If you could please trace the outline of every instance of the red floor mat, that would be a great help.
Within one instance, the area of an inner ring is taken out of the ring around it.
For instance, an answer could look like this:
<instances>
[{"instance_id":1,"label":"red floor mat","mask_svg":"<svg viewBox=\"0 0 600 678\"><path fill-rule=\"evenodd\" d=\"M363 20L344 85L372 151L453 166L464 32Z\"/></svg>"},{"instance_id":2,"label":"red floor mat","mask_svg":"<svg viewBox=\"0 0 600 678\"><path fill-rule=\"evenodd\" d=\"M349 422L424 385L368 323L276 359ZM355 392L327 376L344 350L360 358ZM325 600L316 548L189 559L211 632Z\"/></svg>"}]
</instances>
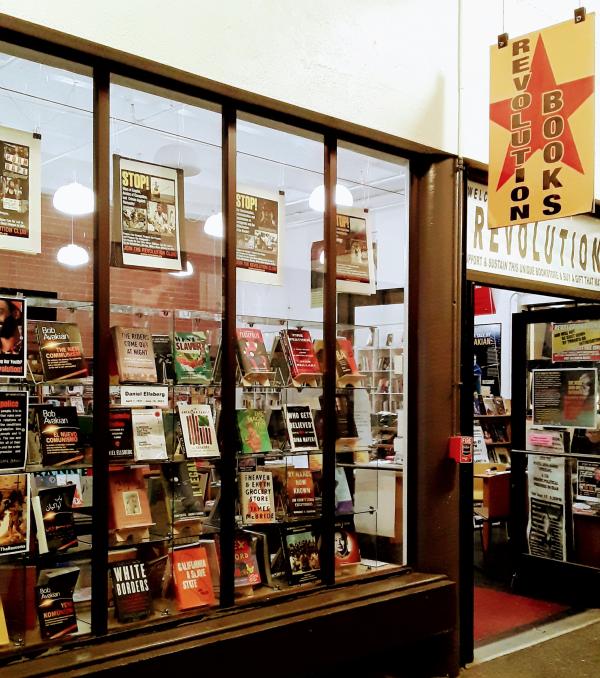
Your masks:
<instances>
[{"instance_id":1,"label":"red floor mat","mask_svg":"<svg viewBox=\"0 0 600 678\"><path fill-rule=\"evenodd\" d=\"M503 592L488 588L475 587L474 594L474 636L475 642L488 641L497 636L503 635L511 631L549 618L567 610L567 606Z\"/></svg>"}]
</instances>

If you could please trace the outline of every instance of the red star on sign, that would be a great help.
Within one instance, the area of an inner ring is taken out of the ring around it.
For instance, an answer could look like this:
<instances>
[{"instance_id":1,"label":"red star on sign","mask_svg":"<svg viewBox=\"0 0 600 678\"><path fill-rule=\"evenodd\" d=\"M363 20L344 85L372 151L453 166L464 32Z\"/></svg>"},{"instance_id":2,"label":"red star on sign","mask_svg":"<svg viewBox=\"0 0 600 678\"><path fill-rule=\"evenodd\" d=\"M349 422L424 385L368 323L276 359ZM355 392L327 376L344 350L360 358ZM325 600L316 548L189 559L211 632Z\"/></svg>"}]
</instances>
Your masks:
<instances>
[{"instance_id":1,"label":"red star on sign","mask_svg":"<svg viewBox=\"0 0 600 678\"><path fill-rule=\"evenodd\" d=\"M531 105L521 111L521 122L531 121L531 142L526 146L531 148L528 159L538 150L542 150L550 140L544 137L542 129L544 120L552 114L543 115L542 106L543 94L555 90L562 90L563 107L557 113L564 119L564 128L561 135L551 140L563 142L564 152L561 162L579 172L584 173L568 120L572 115L594 91L594 77L590 76L557 85L542 38L540 34L536 47L530 70L531 75L527 87L522 91L531 94ZM490 104L490 120L511 132L511 115L515 112L511 107L512 98ZM509 143L503 167L498 182L497 191L514 175L517 160L510 154L514 147ZM515 76L520 79L526 77L526 72Z\"/></svg>"}]
</instances>

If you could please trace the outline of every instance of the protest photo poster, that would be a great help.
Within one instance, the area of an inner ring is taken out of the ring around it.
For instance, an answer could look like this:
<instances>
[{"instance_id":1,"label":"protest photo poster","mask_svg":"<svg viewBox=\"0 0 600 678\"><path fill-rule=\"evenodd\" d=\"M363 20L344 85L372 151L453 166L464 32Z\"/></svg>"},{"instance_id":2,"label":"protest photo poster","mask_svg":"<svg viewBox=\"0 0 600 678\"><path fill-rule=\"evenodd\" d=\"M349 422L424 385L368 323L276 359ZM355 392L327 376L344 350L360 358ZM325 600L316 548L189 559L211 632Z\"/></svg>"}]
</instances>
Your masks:
<instances>
[{"instance_id":1,"label":"protest photo poster","mask_svg":"<svg viewBox=\"0 0 600 678\"><path fill-rule=\"evenodd\" d=\"M358 208L341 207L337 214L336 239L336 266L337 292L364 295L374 294L376 290L374 254L370 219L368 211ZM325 267L324 250L324 241L315 241L311 247L311 308L317 308L323 306L323 292Z\"/></svg>"},{"instance_id":2,"label":"protest photo poster","mask_svg":"<svg viewBox=\"0 0 600 678\"><path fill-rule=\"evenodd\" d=\"M283 193L277 194L270 193L257 189L250 188L241 190L236 193L236 257L237 279L241 281L275 285L282 285L282 273L281 262L283 223Z\"/></svg>"},{"instance_id":3,"label":"protest photo poster","mask_svg":"<svg viewBox=\"0 0 600 678\"><path fill-rule=\"evenodd\" d=\"M41 135L0 126L0 249L35 254L41 253Z\"/></svg>"},{"instance_id":4,"label":"protest photo poster","mask_svg":"<svg viewBox=\"0 0 600 678\"><path fill-rule=\"evenodd\" d=\"M530 555L565 561L567 556L566 541L565 506L566 500L565 459L544 455L530 454L528 458L528 480L529 520L527 532Z\"/></svg>"},{"instance_id":5,"label":"protest photo poster","mask_svg":"<svg viewBox=\"0 0 600 678\"><path fill-rule=\"evenodd\" d=\"M114 173L117 192L114 200L118 210L117 218L120 228L122 259L123 265L178 271L182 270L180 237L183 214L183 174L181 170L125 158L114 155Z\"/></svg>"},{"instance_id":6,"label":"protest photo poster","mask_svg":"<svg viewBox=\"0 0 600 678\"><path fill-rule=\"evenodd\" d=\"M596 368L558 368L556 369L538 369L532 370L533 408L533 424L550 427L573 427L593 429L597 428L596 421L598 386L598 373Z\"/></svg>"},{"instance_id":7,"label":"protest photo poster","mask_svg":"<svg viewBox=\"0 0 600 678\"><path fill-rule=\"evenodd\" d=\"M576 498L577 500L595 504L600 504L600 461L596 461L577 459L577 475Z\"/></svg>"},{"instance_id":8,"label":"protest photo poster","mask_svg":"<svg viewBox=\"0 0 600 678\"><path fill-rule=\"evenodd\" d=\"M595 361L600 361L600 320L586 320L563 323L552 323L552 362Z\"/></svg>"},{"instance_id":9,"label":"protest photo poster","mask_svg":"<svg viewBox=\"0 0 600 678\"><path fill-rule=\"evenodd\" d=\"M0 377L6 377L25 378L27 366L26 355L27 332L26 309L26 299L17 297L0 296Z\"/></svg>"},{"instance_id":10,"label":"protest photo poster","mask_svg":"<svg viewBox=\"0 0 600 678\"><path fill-rule=\"evenodd\" d=\"M474 365L480 368L480 372L474 367L475 374L480 375L480 388L477 392L485 395L500 396L501 345L501 323L483 324L474 326L474 339L473 343L474 355Z\"/></svg>"}]
</instances>

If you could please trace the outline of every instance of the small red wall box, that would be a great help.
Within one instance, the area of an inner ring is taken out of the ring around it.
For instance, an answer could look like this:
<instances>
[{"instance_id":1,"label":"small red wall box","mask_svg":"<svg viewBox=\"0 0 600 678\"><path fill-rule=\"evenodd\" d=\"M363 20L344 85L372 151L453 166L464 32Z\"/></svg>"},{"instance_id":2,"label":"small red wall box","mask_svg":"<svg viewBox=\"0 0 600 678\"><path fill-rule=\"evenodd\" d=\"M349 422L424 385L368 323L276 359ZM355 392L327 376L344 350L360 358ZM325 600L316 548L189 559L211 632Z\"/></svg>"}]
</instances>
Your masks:
<instances>
[{"instance_id":1,"label":"small red wall box","mask_svg":"<svg viewBox=\"0 0 600 678\"><path fill-rule=\"evenodd\" d=\"M469 436L452 436L449 440L449 457L458 463L472 463L473 455L473 438Z\"/></svg>"}]
</instances>

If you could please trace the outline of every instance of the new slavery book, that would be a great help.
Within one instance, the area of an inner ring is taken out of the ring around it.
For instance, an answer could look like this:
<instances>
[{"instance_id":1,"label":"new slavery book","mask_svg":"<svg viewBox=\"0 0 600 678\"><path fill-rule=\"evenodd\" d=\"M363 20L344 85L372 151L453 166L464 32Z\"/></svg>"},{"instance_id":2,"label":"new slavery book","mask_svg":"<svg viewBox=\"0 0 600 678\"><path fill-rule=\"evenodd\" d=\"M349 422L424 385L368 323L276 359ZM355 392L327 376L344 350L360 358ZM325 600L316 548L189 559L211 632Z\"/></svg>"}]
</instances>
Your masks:
<instances>
[{"instance_id":1,"label":"new slavery book","mask_svg":"<svg viewBox=\"0 0 600 678\"><path fill-rule=\"evenodd\" d=\"M265 411L249 409L247 410L237 410L237 420L242 452L252 454L252 453L271 452L272 448L265 415Z\"/></svg>"},{"instance_id":2,"label":"new slavery book","mask_svg":"<svg viewBox=\"0 0 600 678\"><path fill-rule=\"evenodd\" d=\"M71 484L52 488L40 489L37 495L31 499L36 523L39 554L64 551L77 545L78 541L76 533L73 512L73 504L77 485Z\"/></svg>"},{"instance_id":3,"label":"new slavery book","mask_svg":"<svg viewBox=\"0 0 600 678\"><path fill-rule=\"evenodd\" d=\"M195 546L187 548L175 549L172 554L172 563L176 597L178 606L182 610L202 606L210 606L216 604L211 578L211 574L206 549L202 546Z\"/></svg>"},{"instance_id":4,"label":"new slavery book","mask_svg":"<svg viewBox=\"0 0 600 678\"><path fill-rule=\"evenodd\" d=\"M307 405L284 405L284 409L291 450L295 452L300 451L309 451L319 449L318 440L310 407Z\"/></svg>"},{"instance_id":5,"label":"new slavery book","mask_svg":"<svg viewBox=\"0 0 600 678\"><path fill-rule=\"evenodd\" d=\"M26 458L27 440L28 404L28 395L26 391L0 392L0 471L24 469Z\"/></svg>"},{"instance_id":6,"label":"new slavery book","mask_svg":"<svg viewBox=\"0 0 600 678\"><path fill-rule=\"evenodd\" d=\"M44 378L47 381L61 381L79 379L88 376L88 369L84 358L83 347L80 330L77 324L71 323L39 321L36 325L36 330Z\"/></svg>"},{"instance_id":7,"label":"new slavery book","mask_svg":"<svg viewBox=\"0 0 600 678\"><path fill-rule=\"evenodd\" d=\"M212 376L212 370L209 350L209 346L205 332L201 331L177 332L174 336L174 365L177 382L191 384L209 384Z\"/></svg>"},{"instance_id":8,"label":"new slavery book","mask_svg":"<svg viewBox=\"0 0 600 678\"><path fill-rule=\"evenodd\" d=\"M80 572L79 568L69 568L68 570L60 571L54 576L46 576L35 589L40 632L43 638L47 640L57 639L74 633L78 630L73 597L75 587Z\"/></svg>"},{"instance_id":9,"label":"new slavery book","mask_svg":"<svg viewBox=\"0 0 600 678\"><path fill-rule=\"evenodd\" d=\"M261 330L256 328L237 328L236 331L238 354L241 370L244 375L251 374L269 373L271 371L270 360L264 342L263 336Z\"/></svg>"},{"instance_id":10,"label":"new slavery book","mask_svg":"<svg viewBox=\"0 0 600 678\"><path fill-rule=\"evenodd\" d=\"M143 619L149 616L152 610L152 601L145 563L138 560L128 560L109 564L111 577L114 603L117 619L122 623Z\"/></svg>"},{"instance_id":11,"label":"new slavery book","mask_svg":"<svg viewBox=\"0 0 600 678\"><path fill-rule=\"evenodd\" d=\"M152 335L148 329L142 328L132 328L116 326L111 329L119 377L121 382L132 382L157 383L157 377L156 367L154 356Z\"/></svg>"},{"instance_id":12,"label":"new slavery book","mask_svg":"<svg viewBox=\"0 0 600 678\"><path fill-rule=\"evenodd\" d=\"M29 481L29 473L17 473L13 474L0 474L0 488L2 519L0 523L0 556L27 553L29 549L29 502L30 498Z\"/></svg>"},{"instance_id":13,"label":"new slavery book","mask_svg":"<svg viewBox=\"0 0 600 678\"><path fill-rule=\"evenodd\" d=\"M321 375L321 369L314 348L311 336L309 331L304 329L289 329L281 331L282 343L285 355L290 367L290 371L291 375L294 379L300 375Z\"/></svg>"},{"instance_id":14,"label":"new slavery book","mask_svg":"<svg viewBox=\"0 0 600 678\"><path fill-rule=\"evenodd\" d=\"M239 475L239 489L242 520L244 524L258 524L275 522L275 507L273 487L273 474L262 466L262 470L248 471L242 471Z\"/></svg>"},{"instance_id":15,"label":"new slavery book","mask_svg":"<svg viewBox=\"0 0 600 678\"><path fill-rule=\"evenodd\" d=\"M199 457L213 457L219 455L219 451L211 407L207 405L178 402L178 410L184 441L186 456L190 458Z\"/></svg>"},{"instance_id":16,"label":"new slavery book","mask_svg":"<svg viewBox=\"0 0 600 678\"><path fill-rule=\"evenodd\" d=\"M110 444L108 452L109 461L113 462L131 460L134 458L133 439L132 414L131 409L125 408L115 408L109 410L109 426Z\"/></svg>"},{"instance_id":17,"label":"new slavery book","mask_svg":"<svg viewBox=\"0 0 600 678\"><path fill-rule=\"evenodd\" d=\"M73 463L83 458L81 447L79 421L75 406L62 406L46 404L35 407L36 423L42 456L42 463L46 466L55 466Z\"/></svg>"}]
</instances>

